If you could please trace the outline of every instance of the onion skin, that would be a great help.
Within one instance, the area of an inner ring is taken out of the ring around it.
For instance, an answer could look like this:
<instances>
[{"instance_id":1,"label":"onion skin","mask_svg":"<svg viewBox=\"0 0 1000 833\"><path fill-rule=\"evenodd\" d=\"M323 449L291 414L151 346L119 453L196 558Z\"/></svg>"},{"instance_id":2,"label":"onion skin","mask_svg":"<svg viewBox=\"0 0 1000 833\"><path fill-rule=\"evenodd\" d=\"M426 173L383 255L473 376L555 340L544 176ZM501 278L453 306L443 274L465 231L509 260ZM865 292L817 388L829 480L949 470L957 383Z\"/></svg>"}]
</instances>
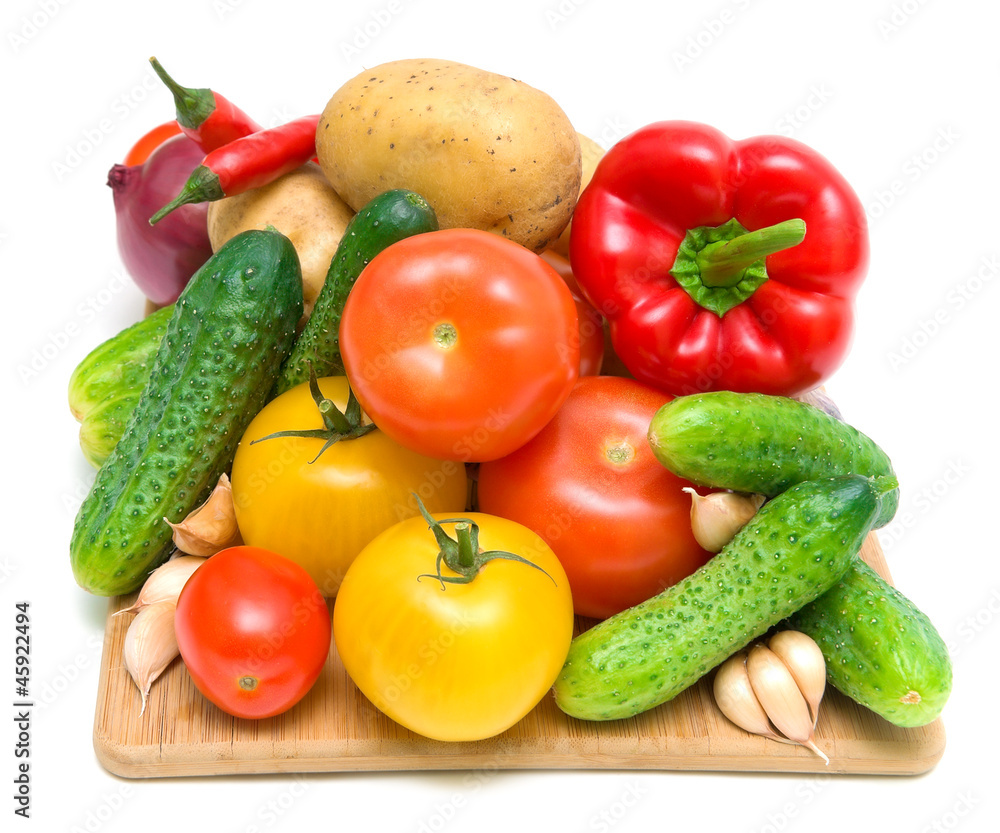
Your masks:
<instances>
[{"instance_id":1,"label":"onion skin","mask_svg":"<svg viewBox=\"0 0 1000 833\"><path fill-rule=\"evenodd\" d=\"M109 171L108 184L112 189L116 214L118 250L126 269L145 296L156 305L163 306L174 302L192 275L212 254L207 228L207 204L183 206L155 226L149 225L149 218L183 186L192 170L201 163L205 153L191 139L181 135L166 140L149 157L144 164L134 166L116 165Z\"/></svg>"}]
</instances>

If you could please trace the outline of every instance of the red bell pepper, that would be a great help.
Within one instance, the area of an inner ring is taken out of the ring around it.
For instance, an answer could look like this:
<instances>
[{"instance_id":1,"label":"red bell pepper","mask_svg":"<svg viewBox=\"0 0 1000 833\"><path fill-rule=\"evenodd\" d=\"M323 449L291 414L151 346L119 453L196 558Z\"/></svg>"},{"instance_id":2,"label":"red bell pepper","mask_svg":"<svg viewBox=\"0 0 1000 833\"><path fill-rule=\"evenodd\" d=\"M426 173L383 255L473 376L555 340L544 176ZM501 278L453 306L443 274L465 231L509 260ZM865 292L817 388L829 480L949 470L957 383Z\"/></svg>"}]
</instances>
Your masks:
<instances>
[{"instance_id":1,"label":"red bell pepper","mask_svg":"<svg viewBox=\"0 0 1000 833\"><path fill-rule=\"evenodd\" d=\"M773 135L734 142L712 127L690 122L669 121L652 124L622 139L606 153L575 207L570 244L571 265L584 295L608 319L614 350L634 377L676 396L719 389L793 396L820 385L839 366L849 350L853 328L853 300L868 270L867 219L857 195L827 160L798 141Z\"/></svg>"}]
</instances>

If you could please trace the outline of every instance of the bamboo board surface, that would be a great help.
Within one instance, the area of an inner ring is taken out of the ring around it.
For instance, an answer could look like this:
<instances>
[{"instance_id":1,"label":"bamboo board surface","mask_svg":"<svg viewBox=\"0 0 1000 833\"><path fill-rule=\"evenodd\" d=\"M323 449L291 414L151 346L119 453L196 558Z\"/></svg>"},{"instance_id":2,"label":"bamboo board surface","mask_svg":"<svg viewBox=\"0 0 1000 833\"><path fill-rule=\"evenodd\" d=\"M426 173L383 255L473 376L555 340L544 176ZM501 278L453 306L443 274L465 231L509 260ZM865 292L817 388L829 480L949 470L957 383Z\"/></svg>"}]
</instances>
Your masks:
<instances>
[{"instance_id":1,"label":"bamboo board surface","mask_svg":"<svg viewBox=\"0 0 1000 833\"><path fill-rule=\"evenodd\" d=\"M377 711L348 678L333 645L322 675L308 695L290 711L277 717L258 721L231 718L199 694L181 661L175 661L152 687L145 712L140 716L140 694L121 663L123 641L131 616L112 616L135 599L131 596L110 599L100 674L94 731L94 747L100 763L112 773L131 778L293 772L482 769L611 769L845 773L912 775L930 770L944 753L945 737L941 720L917 729L899 729L828 687L817 729L817 743L831 758L829 767L807 750L750 735L727 721L714 704L710 675L672 701L637 717L603 723L586 723L563 715L550 695L519 723L498 737L471 743L447 743L429 740L408 731ZM862 557L890 581L883 555L873 532L862 550Z\"/></svg>"}]
</instances>

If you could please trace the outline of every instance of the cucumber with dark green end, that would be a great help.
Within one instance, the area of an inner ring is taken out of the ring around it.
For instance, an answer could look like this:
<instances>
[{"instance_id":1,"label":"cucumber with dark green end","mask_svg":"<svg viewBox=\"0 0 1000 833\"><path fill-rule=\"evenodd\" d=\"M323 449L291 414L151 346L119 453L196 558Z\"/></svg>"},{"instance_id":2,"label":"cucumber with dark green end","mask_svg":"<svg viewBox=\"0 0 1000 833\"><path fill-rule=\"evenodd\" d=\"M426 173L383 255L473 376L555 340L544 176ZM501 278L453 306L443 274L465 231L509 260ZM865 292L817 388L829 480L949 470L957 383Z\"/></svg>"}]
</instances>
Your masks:
<instances>
[{"instance_id":1,"label":"cucumber with dark green end","mask_svg":"<svg viewBox=\"0 0 1000 833\"><path fill-rule=\"evenodd\" d=\"M96 479L77 515L70 546L71 564L78 584L96 595L119 595L139 589L148 574L170 555L172 530L163 518L179 522L204 500L230 464L244 429L264 404L292 344L303 306L300 263L290 240L275 231L250 230L233 237L194 274L176 302L143 392L119 442L96 474Z\"/></svg>"},{"instance_id":2,"label":"cucumber with dark green end","mask_svg":"<svg viewBox=\"0 0 1000 833\"><path fill-rule=\"evenodd\" d=\"M895 475L889 456L870 438L848 424L811 405L790 398L761 394L722 391L679 397L665 404L653 417L647 438L657 459L674 474L702 486L775 496L797 482L850 474L874 477ZM898 508L898 489L884 497L876 528L889 523Z\"/></svg>"},{"instance_id":3,"label":"cucumber with dark green end","mask_svg":"<svg viewBox=\"0 0 1000 833\"><path fill-rule=\"evenodd\" d=\"M575 638L554 689L557 705L570 716L593 721L627 718L671 700L741 648L831 588L850 567L878 515L882 494L896 486L895 478L869 478L851 475L797 484L765 504L727 546L700 569L653 598L601 622Z\"/></svg>"},{"instance_id":4,"label":"cucumber with dark green end","mask_svg":"<svg viewBox=\"0 0 1000 833\"><path fill-rule=\"evenodd\" d=\"M174 309L173 304L156 311L97 346L78 364L71 375L68 387L69 408L80 424L80 445L86 459L96 467L100 467L122 435L126 424L149 378L153 362Z\"/></svg>"},{"instance_id":5,"label":"cucumber with dark green end","mask_svg":"<svg viewBox=\"0 0 1000 833\"><path fill-rule=\"evenodd\" d=\"M344 369L339 347L339 324L348 295L359 274L373 257L392 244L408 237L438 229L437 217L429 203L420 195L403 188L382 193L362 208L349 223L329 267L328 272L311 314L288 359L284 364L276 390L279 394L309 379L310 365L315 369L317 377L343 375Z\"/></svg>"},{"instance_id":6,"label":"cucumber with dark green end","mask_svg":"<svg viewBox=\"0 0 1000 833\"><path fill-rule=\"evenodd\" d=\"M946 644L927 616L904 595L885 581L870 566L859 560L833 587L791 617L789 625L807 634L817 642L826 660L828 682L844 694L897 726L914 727L928 724L939 716L950 694L952 682L952 664Z\"/></svg>"}]
</instances>

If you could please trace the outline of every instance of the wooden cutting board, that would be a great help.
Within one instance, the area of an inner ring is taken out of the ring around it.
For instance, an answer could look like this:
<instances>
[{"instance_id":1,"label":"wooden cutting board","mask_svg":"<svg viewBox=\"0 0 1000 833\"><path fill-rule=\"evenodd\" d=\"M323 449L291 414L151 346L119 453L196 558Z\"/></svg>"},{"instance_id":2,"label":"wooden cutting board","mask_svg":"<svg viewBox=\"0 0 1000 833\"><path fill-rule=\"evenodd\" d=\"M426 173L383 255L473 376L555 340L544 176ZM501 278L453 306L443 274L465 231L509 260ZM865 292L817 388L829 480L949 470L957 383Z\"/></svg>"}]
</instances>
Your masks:
<instances>
[{"instance_id":1,"label":"wooden cutting board","mask_svg":"<svg viewBox=\"0 0 1000 833\"><path fill-rule=\"evenodd\" d=\"M152 687L145 712L140 715L140 694L120 661L130 615L112 616L135 601L133 596L110 600L100 673L93 743L100 763L112 773L131 778L256 773L338 771L549 769L679 770L895 774L917 774L931 769L944 753L945 735L940 719L919 729L898 728L828 688L817 729L817 744L831 757L829 767L806 749L755 737L734 726L716 709L711 691L711 674L676 699L635 718L594 724L566 717L550 695L525 718L501 736L479 742L447 743L429 740L408 731L378 712L350 681L333 646L323 674L308 695L290 711L278 717L257 721L232 718L213 705L198 692L181 661L176 660ZM861 555L888 580L889 574L875 534L870 535Z\"/></svg>"}]
</instances>

